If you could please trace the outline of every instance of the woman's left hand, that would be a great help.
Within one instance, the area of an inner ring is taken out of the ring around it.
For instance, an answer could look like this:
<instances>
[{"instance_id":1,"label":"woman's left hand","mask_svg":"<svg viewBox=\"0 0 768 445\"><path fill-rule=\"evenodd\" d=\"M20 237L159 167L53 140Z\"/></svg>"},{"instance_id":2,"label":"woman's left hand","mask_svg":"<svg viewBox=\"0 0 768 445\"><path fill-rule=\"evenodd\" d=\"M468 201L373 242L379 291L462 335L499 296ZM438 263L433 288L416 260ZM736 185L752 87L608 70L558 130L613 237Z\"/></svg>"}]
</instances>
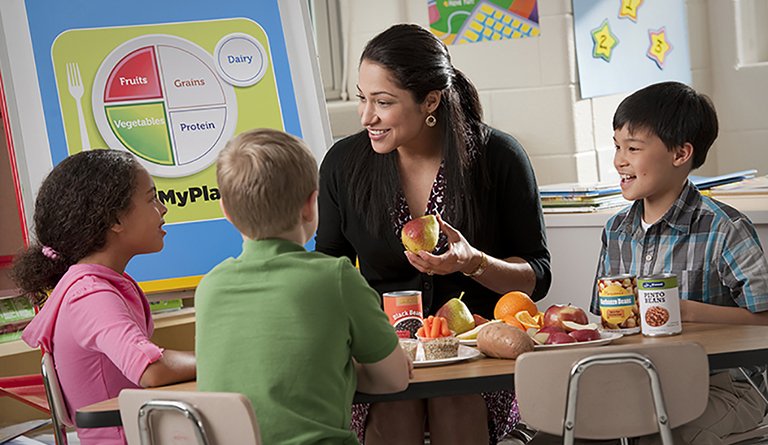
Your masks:
<instances>
[{"instance_id":1,"label":"woman's left hand","mask_svg":"<svg viewBox=\"0 0 768 445\"><path fill-rule=\"evenodd\" d=\"M475 257L480 255L479 251L472 247L460 232L447 223L443 221L439 214L436 216L439 223L440 229L446 235L449 246L448 251L441 255L436 255L423 251L419 251L418 254L406 251L405 254L409 262L418 270L422 273L444 275L471 269L470 264Z\"/></svg>"}]
</instances>

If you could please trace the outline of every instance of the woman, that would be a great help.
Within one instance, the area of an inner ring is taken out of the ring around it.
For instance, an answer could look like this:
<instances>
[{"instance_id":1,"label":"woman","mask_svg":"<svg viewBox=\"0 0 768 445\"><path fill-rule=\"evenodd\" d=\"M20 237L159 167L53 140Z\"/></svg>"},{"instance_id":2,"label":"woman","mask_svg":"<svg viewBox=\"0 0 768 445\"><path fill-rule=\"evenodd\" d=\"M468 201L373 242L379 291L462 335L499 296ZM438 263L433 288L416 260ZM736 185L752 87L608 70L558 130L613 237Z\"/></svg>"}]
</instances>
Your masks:
<instances>
[{"instance_id":1,"label":"woman","mask_svg":"<svg viewBox=\"0 0 768 445\"><path fill-rule=\"evenodd\" d=\"M381 293L394 290L421 289L425 314L433 313L449 299L465 292L463 300L472 311L490 319L499 296L514 289L526 292L536 300L544 297L551 282L549 259L536 183L527 155L514 138L484 125L477 91L467 78L453 67L445 44L419 25L395 25L369 41L360 59L358 88L359 112L365 130L336 143L327 154L320 169L320 218L316 243L318 251L359 260L360 270L371 286ZM481 443L477 438L488 437L493 444L511 430L518 417L511 393L489 394L376 404L367 413L365 407L356 407L357 428L361 437L364 428L366 443L423 443L424 418L428 416L432 443ZM441 236L435 254L404 252L399 233L407 221L425 214L440 215Z\"/></svg>"}]
</instances>

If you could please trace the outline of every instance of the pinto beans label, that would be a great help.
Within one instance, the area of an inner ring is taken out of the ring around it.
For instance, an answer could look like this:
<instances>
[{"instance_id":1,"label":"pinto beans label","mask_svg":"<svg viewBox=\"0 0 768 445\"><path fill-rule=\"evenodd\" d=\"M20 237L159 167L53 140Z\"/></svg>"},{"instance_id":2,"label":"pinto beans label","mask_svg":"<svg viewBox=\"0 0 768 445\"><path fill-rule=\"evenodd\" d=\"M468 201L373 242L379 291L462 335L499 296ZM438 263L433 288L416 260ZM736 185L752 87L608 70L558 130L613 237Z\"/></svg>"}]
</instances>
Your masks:
<instances>
[{"instance_id":1,"label":"pinto beans label","mask_svg":"<svg viewBox=\"0 0 768 445\"><path fill-rule=\"evenodd\" d=\"M638 296L640 311L642 334L646 336L663 336L679 334L682 330L677 276L673 274L659 274L637 278Z\"/></svg>"}]
</instances>

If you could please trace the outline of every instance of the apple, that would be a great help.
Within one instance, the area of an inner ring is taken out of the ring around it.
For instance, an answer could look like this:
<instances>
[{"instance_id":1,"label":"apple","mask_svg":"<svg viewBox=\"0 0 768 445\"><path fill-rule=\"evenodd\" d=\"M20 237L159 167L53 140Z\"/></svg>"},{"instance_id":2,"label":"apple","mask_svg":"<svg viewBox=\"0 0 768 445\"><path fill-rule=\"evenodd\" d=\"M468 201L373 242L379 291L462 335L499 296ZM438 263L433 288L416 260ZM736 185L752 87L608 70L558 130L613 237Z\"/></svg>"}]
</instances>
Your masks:
<instances>
[{"instance_id":1,"label":"apple","mask_svg":"<svg viewBox=\"0 0 768 445\"><path fill-rule=\"evenodd\" d=\"M539 333L546 333L561 332L565 332L565 330L560 326L545 326L538 330Z\"/></svg>"},{"instance_id":2,"label":"apple","mask_svg":"<svg viewBox=\"0 0 768 445\"><path fill-rule=\"evenodd\" d=\"M489 322L489 320L480 315L476 314L472 314L475 324L475 326L479 326Z\"/></svg>"},{"instance_id":3,"label":"apple","mask_svg":"<svg viewBox=\"0 0 768 445\"><path fill-rule=\"evenodd\" d=\"M457 298L452 298L445 303L435 314L436 317L442 317L446 319L448 326L448 328L456 334L460 334L472 330L475 326L475 320L472 314L466 305L461 299L465 293L463 293Z\"/></svg>"},{"instance_id":4,"label":"apple","mask_svg":"<svg viewBox=\"0 0 768 445\"><path fill-rule=\"evenodd\" d=\"M578 330L571 331L568 335L572 337L578 342L583 342L588 341L599 340L601 337L599 331L596 329L582 329Z\"/></svg>"},{"instance_id":5,"label":"apple","mask_svg":"<svg viewBox=\"0 0 768 445\"><path fill-rule=\"evenodd\" d=\"M561 332L553 332L549 334L545 344L560 344L575 343L576 339L568 334Z\"/></svg>"},{"instance_id":6,"label":"apple","mask_svg":"<svg viewBox=\"0 0 768 445\"><path fill-rule=\"evenodd\" d=\"M434 215L427 215L414 219L405 224L401 233L401 239L403 244L407 251L414 253L421 251L432 252L436 247L440 231L437 219Z\"/></svg>"},{"instance_id":7,"label":"apple","mask_svg":"<svg viewBox=\"0 0 768 445\"><path fill-rule=\"evenodd\" d=\"M544 327L553 326L557 326L567 332L573 330L562 324L565 321L570 321L581 325L585 325L589 322L587 316L583 309L569 304L567 305L556 305L549 306L544 315L543 324Z\"/></svg>"},{"instance_id":8,"label":"apple","mask_svg":"<svg viewBox=\"0 0 768 445\"><path fill-rule=\"evenodd\" d=\"M549 332L539 332L541 331L537 332L532 335L529 333L536 344L547 344L548 340L549 340L550 334Z\"/></svg>"}]
</instances>

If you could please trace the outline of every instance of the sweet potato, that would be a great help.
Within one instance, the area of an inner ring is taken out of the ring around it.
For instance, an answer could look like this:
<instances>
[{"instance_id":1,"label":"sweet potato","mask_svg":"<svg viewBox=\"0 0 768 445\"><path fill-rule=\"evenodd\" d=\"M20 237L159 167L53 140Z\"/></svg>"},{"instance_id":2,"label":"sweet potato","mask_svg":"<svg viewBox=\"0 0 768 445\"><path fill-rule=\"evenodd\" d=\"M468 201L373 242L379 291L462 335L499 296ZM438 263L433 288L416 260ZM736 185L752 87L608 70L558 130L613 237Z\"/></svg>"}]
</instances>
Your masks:
<instances>
[{"instance_id":1,"label":"sweet potato","mask_svg":"<svg viewBox=\"0 0 768 445\"><path fill-rule=\"evenodd\" d=\"M534 342L526 333L519 329L503 323L492 323L480 330L477 337L477 346L479 350L489 357L510 359L516 359L520 354L534 350Z\"/></svg>"}]
</instances>

